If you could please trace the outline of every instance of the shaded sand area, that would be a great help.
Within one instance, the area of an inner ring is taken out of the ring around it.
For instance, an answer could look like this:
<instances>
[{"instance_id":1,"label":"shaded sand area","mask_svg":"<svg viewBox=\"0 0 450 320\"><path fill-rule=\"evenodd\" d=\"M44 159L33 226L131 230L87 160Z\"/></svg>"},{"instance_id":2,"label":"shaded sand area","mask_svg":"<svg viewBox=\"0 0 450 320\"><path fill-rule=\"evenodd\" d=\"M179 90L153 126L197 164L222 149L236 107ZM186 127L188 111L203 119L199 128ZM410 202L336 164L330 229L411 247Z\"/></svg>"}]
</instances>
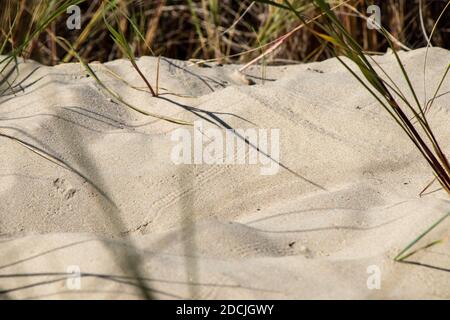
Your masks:
<instances>
[{"instance_id":1,"label":"shaded sand area","mask_svg":"<svg viewBox=\"0 0 450 320\"><path fill-rule=\"evenodd\" d=\"M77 64L45 67L31 61L21 62L15 88L2 87L3 94L0 100L0 133L20 139L21 143L0 136L0 288L3 298L140 298L142 286L152 298L346 298L450 298L450 246L448 242L420 252L409 259L410 263L394 263L393 259L398 252L429 226L450 210L448 195L433 185L422 198L417 195L433 178L432 172L413 145L389 116L336 59L310 64L247 69L245 77L236 75L237 66L208 64L203 66L162 58L159 99L140 89L144 84L128 62L123 60L91 65L101 80L130 104L147 111L191 122L201 119L204 128L256 128L279 129L280 167L275 175L261 175L261 164L174 164L171 155L175 144L171 136L180 125L144 116L115 101ZM450 150L450 110L448 94L437 98L428 116L444 151ZM426 78L426 98L431 99L450 59L448 50L433 48L429 50ZM425 48L400 54L422 102L425 96L423 70ZM391 53L374 58L398 82L406 95L411 96ZM153 84L157 59L143 57L137 62ZM425 238L422 245L449 235L448 220ZM380 270L381 289L370 289L371 277ZM82 279L67 279L67 271L81 271ZM440 93L450 92L450 80L446 79ZM183 126L194 135L192 126ZM60 162L49 161L49 154Z\"/></svg>"}]
</instances>

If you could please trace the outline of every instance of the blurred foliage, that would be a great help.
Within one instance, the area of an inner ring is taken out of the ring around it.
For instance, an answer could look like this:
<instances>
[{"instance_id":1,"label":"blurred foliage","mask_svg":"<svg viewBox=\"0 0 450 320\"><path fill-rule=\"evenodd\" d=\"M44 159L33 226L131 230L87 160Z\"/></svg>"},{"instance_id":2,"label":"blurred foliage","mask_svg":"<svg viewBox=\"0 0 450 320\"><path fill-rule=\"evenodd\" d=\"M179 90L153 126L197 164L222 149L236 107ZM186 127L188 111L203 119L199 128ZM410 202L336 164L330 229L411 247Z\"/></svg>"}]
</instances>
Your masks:
<instances>
[{"instance_id":1,"label":"blurred foliage","mask_svg":"<svg viewBox=\"0 0 450 320\"><path fill-rule=\"evenodd\" d=\"M115 0L120 13L115 26L122 30L135 56L155 54L178 59L217 59L221 62L247 62L259 54L261 50L248 51L269 43L296 27L300 23L295 15L287 10L246 0ZM423 27L429 35L435 21L448 1L436 0L422 0L422 21L420 17L419 0L394 0L374 1L354 0L336 10L337 15L353 37L359 40L365 50L372 52L385 52L388 46L384 37L376 31L367 29L367 22L359 14L367 16L367 6L372 3L380 6L383 26L407 47L411 49L426 46ZM123 57L123 52L111 38L109 31L102 18L102 9L106 1L102 0L93 0L80 2L82 28L78 30L69 30L65 24L69 15L65 12L57 17L29 43L23 55L45 64L52 64L77 60L57 44L55 36L63 37L70 42L82 58L88 61L106 61ZM2 54L6 54L23 42L32 29L38 27L44 13L61 4L62 0L2 0L0 4L1 26L0 43L5 43ZM303 61L314 61L328 58L329 54L309 31L301 29L286 40L272 56L272 62ZM433 38L432 45L449 48L449 20L447 12ZM319 12L310 1L300 0L291 0L292 5L308 17L315 17ZM136 24L143 38L138 34L132 24ZM328 1L333 5L341 1ZM284 0L275 0L282 4Z\"/></svg>"}]
</instances>

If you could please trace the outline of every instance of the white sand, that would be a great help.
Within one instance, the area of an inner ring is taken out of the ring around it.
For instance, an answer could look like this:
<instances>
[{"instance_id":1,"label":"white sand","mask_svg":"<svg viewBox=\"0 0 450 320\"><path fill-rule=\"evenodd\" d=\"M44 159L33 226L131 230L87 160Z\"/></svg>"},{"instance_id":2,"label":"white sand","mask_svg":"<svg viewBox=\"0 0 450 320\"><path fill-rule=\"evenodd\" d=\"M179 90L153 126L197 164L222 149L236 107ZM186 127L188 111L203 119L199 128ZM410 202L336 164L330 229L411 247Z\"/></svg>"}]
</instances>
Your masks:
<instances>
[{"instance_id":1,"label":"white sand","mask_svg":"<svg viewBox=\"0 0 450 320\"><path fill-rule=\"evenodd\" d=\"M260 165L174 165L170 157L172 147L171 134L179 125L144 116L112 101L78 64L44 67L29 61L19 66L24 91L0 98L0 133L12 135L57 157L84 175L88 180L39 156L16 142L0 137L0 290L9 290L8 298L139 298L131 267L138 255L141 276L156 298L436 298L450 299L450 246L448 242L421 252L409 259L422 265L393 263L393 258L401 249L450 209L448 195L441 190L420 198L418 194L433 177L432 172L411 143L388 115L336 59L314 64L266 68L266 83L249 86L233 73L237 66L214 66L203 68L184 62L162 59L161 66L162 99L151 98L147 92L135 90L105 71L105 67L117 73L134 86L143 86L141 80L126 61L114 61L104 65L92 64L100 78L130 103L148 111L190 121L198 119L186 106L214 113L199 113L215 121L219 118L233 128L280 128L281 163L299 175L282 168L273 176L260 175ZM450 110L447 94L436 100L429 118L443 149L450 150ZM426 84L427 97L431 98L450 58L448 50L433 48L429 53ZM401 54L422 102L424 49ZM375 59L401 84L401 88L410 96L391 53ZM106 275L82 277L80 290L73 290L64 273L72 265L79 266L82 273ZM381 289L370 290L367 285L371 265L381 270ZM156 58L140 58L139 64L150 79L154 78ZM448 236L447 222L434 230L421 244ZM262 71L254 66L248 73L258 77ZM448 78L441 89L442 94L450 90ZM90 181L105 193L110 200L96 190ZM196 98L181 97L167 93L191 95Z\"/></svg>"}]
</instances>

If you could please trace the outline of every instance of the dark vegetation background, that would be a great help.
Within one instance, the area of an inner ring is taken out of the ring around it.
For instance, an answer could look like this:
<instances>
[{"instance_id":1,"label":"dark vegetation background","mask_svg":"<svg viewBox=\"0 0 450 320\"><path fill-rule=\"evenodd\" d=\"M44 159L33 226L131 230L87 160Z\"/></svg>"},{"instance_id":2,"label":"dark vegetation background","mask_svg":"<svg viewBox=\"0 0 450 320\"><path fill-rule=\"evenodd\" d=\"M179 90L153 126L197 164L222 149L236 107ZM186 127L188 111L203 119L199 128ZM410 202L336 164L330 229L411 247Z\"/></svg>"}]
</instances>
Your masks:
<instances>
[{"instance_id":1,"label":"dark vegetation background","mask_svg":"<svg viewBox=\"0 0 450 320\"><path fill-rule=\"evenodd\" d=\"M295 15L282 9L247 0L116 0L122 13L126 13L135 23L145 38L145 43L135 32L126 18L119 15L119 26L124 32L136 56L154 54L179 59L217 59L221 62L247 62L269 47L260 48L288 32L300 24ZM355 0L337 9L337 13L353 36L359 40L365 50L372 52L386 52L387 44L383 36L367 28L365 19L358 16L358 12L367 16L366 9L372 3L380 6L383 25L405 46L412 49L426 46L425 30L429 35L436 20L448 1L444 0L394 0L375 1ZM22 55L45 64L54 64L76 60L55 42L54 37L59 36L66 38L86 61L106 61L122 57L122 52L111 39L102 17L101 11L105 1L99 0L84 1L79 5L82 11L82 30L68 30L65 23L69 15L65 13L60 15L29 44ZM7 42L1 53L6 54L25 39L28 33L38 26L42 13L65 1L43 0L0 0L1 27L0 43ZM330 55L308 30L302 28L283 42L269 62L313 61L326 59ZM447 11L433 37L432 45L450 49L450 20ZM318 16L318 10L313 5L312 1L292 0L293 5L309 17ZM419 13L420 3L422 7L422 21ZM331 6L340 1L330 1ZM282 4L284 0L276 0Z\"/></svg>"}]
</instances>

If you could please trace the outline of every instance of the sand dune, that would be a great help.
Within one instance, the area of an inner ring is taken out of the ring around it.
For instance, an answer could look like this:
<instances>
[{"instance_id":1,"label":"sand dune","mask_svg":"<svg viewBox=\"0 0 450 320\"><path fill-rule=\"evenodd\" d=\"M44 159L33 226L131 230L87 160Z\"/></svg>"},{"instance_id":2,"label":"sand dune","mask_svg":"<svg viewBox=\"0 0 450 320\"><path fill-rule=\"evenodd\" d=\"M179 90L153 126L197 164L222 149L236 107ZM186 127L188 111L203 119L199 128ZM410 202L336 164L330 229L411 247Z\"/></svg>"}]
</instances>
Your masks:
<instances>
[{"instance_id":1,"label":"sand dune","mask_svg":"<svg viewBox=\"0 0 450 320\"><path fill-rule=\"evenodd\" d=\"M433 177L432 172L415 148L389 116L335 58L320 63L248 69L245 78L236 74L237 66L212 64L201 67L177 60L161 59L161 98L152 98L148 92L135 89L144 86L128 61L120 60L92 66L102 80L131 104L147 111L191 122L200 120L204 129L249 128L279 129L280 167L275 175L261 175L262 164L174 164L171 156L175 143L171 137L180 125L142 115L115 101L77 63L48 67L29 61L20 63L19 81L23 90L0 97L0 133L15 137L41 151L36 154L22 144L0 137L0 288L11 298L140 298L134 277L138 273L155 298L265 298L427 298L450 299L450 243L435 246L412 257L409 264L393 263L393 257L426 228L450 210L448 195L443 190L417 196ZM443 149L450 150L450 111L447 94L436 99L429 118ZM449 51L432 47L429 52L426 79L426 97L431 98L449 62ZM425 48L400 54L421 100L425 97L423 71ZM375 58L410 96L392 53ZM156 59L145 57L137 61L150 80L154 78ZM65 271L78 266L83 274L80 288L71 286ZM372 289L366 284L374 267L381 272L381 289ZM448 223L438 227L422 244L448 236ZM442 94L450 90L448 78L441 89ZM194 137L195 127L183 126ZM45 159L50 155L61 162L56 163Z\"/></svg>"}]
</instances>

